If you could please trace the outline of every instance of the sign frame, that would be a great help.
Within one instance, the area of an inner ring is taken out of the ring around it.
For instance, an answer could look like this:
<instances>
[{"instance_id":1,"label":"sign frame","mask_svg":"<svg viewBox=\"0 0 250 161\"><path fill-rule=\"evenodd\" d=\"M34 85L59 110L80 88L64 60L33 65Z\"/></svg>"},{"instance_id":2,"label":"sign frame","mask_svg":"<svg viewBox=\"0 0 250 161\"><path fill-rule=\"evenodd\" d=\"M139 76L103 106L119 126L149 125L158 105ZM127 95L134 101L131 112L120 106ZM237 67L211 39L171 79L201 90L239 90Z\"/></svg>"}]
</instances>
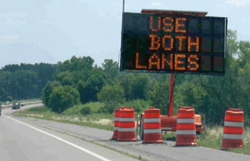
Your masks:
<instances>
[{"instance_id":1,"label":"sign frame","mask_svg":"<svg viewBox=\"0 0 250 161\"><path fill-rule=\"evenodd\" d=\"M221 75L223 76L226 72L226 65L227 65L226 60L226 56L227 36L227 31L228 21L227 17L214 17L216 16L210 17L206 17L207 12L186 11L181 11L165 10L142 10L142 13L134 13L137 14L158 15L164 16L167 15L167 16L172 15L189 18L191 17L191 18L195 17L200 18L204 17L209 18L223 18L225 19L224 38L224 43L223 58L224 62L223 67L224 69L222 73L206 72L196 72L184 71L186 72L180 71L182 72L176 71L168 71L148 70L147 69L143 70L137 69L133 70L129 70L123 69L123 57L122 52L125 50L122 48L123 46L123 36L124 32L123 27L124 22L122 20L122 34L121 50L120 57L119 62L120 60L119 66L120 64L119 70L120 72L137 73L156 73L169 74L173 73L178 74L185 74L204 75ZM124 15L125 14L130 13L132 12L123 12L123 17ZM188 54L190 53L185 53Z\"/></svg>"}]
</instances>

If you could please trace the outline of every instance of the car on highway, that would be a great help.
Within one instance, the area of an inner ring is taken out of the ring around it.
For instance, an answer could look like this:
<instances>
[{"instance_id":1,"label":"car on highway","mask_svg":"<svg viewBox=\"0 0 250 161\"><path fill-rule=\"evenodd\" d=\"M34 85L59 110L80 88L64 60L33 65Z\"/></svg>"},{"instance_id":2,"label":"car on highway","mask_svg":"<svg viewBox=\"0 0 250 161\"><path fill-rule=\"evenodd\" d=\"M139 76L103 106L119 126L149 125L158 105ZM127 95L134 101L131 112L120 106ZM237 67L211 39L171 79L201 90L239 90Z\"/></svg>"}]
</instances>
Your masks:
<instances>
[{"instance_id":1,"label":"car on highway","mask_svg":"<svg viewBox=\"0 0 250 161\"><path fill-rule=\"evenodd\" d=\"M21 103L19 102L14 102L12 106L12 110L15 109L20 109L21 107Z\"/></svg>"}]
</instances>

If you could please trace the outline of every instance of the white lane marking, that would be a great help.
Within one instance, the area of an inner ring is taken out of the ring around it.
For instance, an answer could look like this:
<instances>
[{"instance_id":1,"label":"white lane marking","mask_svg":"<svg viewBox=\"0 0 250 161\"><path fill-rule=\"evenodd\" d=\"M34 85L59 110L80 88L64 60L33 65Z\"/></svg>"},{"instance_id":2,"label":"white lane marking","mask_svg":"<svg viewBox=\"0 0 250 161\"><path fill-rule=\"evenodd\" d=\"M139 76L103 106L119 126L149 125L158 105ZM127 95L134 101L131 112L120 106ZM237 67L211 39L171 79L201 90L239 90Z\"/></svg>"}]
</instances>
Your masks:
<instances>
[{"instance_id":1,"label":"white lane marking","mask_svg":"<svg viewBox=\"0 0 250 161\"><path fill-rule=\"evenodd\" d=\"M52 137L67 144L72 146L78 149L91 155L95 157L104 161L112 161L110 160L105 158L95 153L81 147L65 140L61 138L46 132L32 126L27 124L20 121L7 116L4 117L8 117L6 118L10 119L24 125L37 131Z\"/></svg>"}]
</instances>

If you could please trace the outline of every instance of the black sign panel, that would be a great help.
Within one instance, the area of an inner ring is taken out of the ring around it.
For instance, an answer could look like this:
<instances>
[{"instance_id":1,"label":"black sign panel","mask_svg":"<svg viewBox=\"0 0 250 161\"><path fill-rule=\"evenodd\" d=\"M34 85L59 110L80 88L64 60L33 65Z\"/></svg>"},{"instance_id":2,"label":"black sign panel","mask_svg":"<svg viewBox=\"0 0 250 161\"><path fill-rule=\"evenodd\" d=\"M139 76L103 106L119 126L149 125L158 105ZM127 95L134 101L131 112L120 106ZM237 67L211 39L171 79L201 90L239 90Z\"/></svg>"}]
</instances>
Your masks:
<instances>
[{"instance_id":1,"label":"black sign panel","mask_svg":"<svg viewBox=\"0 0 250 161\"><path fill-rule=\"evenodd\" d=\"M134 13L124 13L123 17L122 34L121 61L120 59L120 71L147 72L179 73L188 73L221 74L225 73L225 54L227 25L227 18L217 17L201 17L166 15Z\"/></svg>"}]
</instances>

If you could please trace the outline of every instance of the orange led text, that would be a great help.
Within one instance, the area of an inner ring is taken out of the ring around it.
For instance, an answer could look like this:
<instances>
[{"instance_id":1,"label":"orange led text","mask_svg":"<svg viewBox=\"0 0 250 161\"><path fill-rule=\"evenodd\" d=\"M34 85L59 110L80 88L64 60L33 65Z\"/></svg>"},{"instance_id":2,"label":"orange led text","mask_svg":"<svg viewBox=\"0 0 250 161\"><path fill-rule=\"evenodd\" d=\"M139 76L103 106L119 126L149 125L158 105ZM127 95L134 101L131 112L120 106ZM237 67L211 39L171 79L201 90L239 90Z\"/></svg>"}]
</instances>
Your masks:
<instances>
[{"instance_id":1,"label":"orange led text","mask_svg":"<svg viewBox=\"0 0 250 161\"><path fill-rule=\"evenodd\" d=\"M187 47L188 51L199 52L200 50L199 46L200 42L200 38L199 37L181 36L177 36L165 35L161 37L161 36L154 34L149 34L150 42L149 50L158 50L162 48L163 50L168 51L173 51L174 46L175 45L173 44L178 42L178 45L179 43L177 51L184 51L184 44L186 44L185 42L187 39ZM196 47L195 48L195 50L192 50L192 46ZM169 42L167 46L166 44L167 40Z\"/></svg>"},{"instance_id":2,"label":"orange led text","mask_svg":"<svg viewBox=\"0 0 250 161\"><path fill-rule=\"evenodd\" d=\"M169 54L163 53L159 55L160 54L155 53L151 54L151 56L145 61L148 61L148 65L143 64L139 64L140 56L139 52L136 52L136 69L145 69L151 70L153 69L158 70L162 70L171 69L169 70L183 71L188 69L191 71L197 71L199 68L200 67L198 63L199 59L200 58L196 55L192 54L187 56L186 54Z\"/></svg>"},{"instance_id":3,"label":"orange led text","mask_svg":"<svg viewBox=\"0 0 250 161\"><path fill-rule=\"evenodd\" d=\"M154 32L158 32L162 30L164 30L166 32L173 32L173 31L177 33L186 33L186 24L187 18L183 18L179 17L175 18L171 17L165 17L163 18L159 16L157 17L150 16L149 20L150 26L150 30ZM155 19L157 19L157 23L154 22Z\"/></svg>"}]
</instances>

